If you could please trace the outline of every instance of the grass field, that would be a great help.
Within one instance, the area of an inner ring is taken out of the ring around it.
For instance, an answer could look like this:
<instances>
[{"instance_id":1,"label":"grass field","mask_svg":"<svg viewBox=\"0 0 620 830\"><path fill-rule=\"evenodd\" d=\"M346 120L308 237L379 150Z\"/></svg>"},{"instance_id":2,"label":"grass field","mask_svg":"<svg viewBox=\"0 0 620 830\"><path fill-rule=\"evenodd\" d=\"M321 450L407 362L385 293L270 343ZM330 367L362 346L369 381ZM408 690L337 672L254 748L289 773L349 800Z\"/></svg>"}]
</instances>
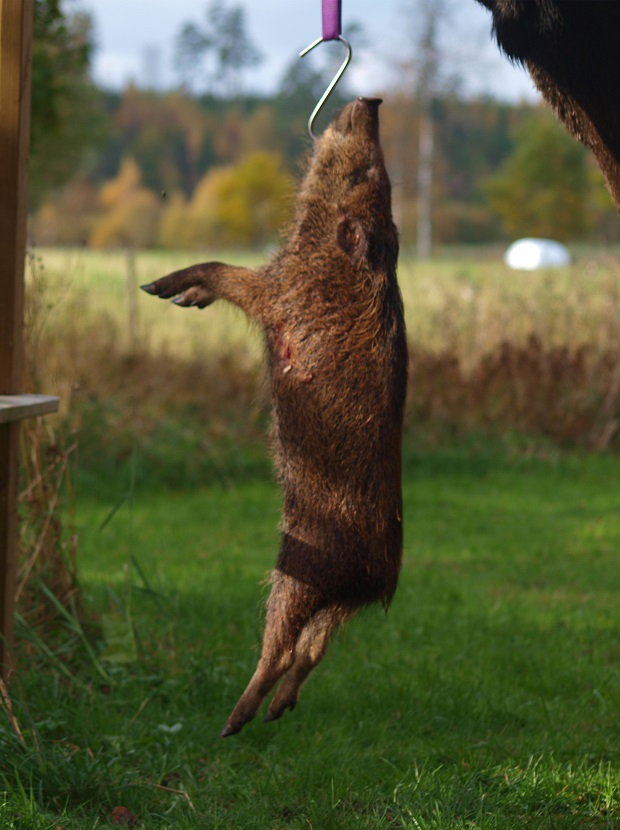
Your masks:
<instances>
[{"instance_id":1,"label":"grass field","mask_svg":"<svg viewBox=\"0 0 620 830\"><path fill-rule=\"evenodd\" d=\"M445 258L422 263L401 256L398 275L405 304L408 333L413 344L437 351L452 348L472 363L503 341L522 342L535 331L548 346L584 343L606 348L620 347L620 323L616 312L620 302L620 268L616 257L599 253L583 254L571 267L537 272L514 272L503 265L498 254L490 259L455 257L447 253ZM126 265L124 253L101 253L85 250L44 250L37 252L38 271L42 264L50 287L49 324L65 320L67 314L86 321L104 313L118 325L121 339L125 335L126 313L125 281ZM217 304L206 313L195 309L183 310L138 292L139 336L153 349L163 348L185 356L225 348L246 348L258 357L257 338L241 315L223 304ZM207 253L141 252L136 256L137 283L147 283L169 272L201 260L220 260L247 265L265 264L268 255L211 251Z\"/></svg>"},{"instance_id":2,"label":"grass field","mask_svg":"<svg viewBox=\"0 0 620 830\"><path fill-rule=\"evenodd\" d=\"M188 403L168 417L151 403L148 378L129 401L139 415L135 432L126 434L126 414L114 410L98 432L84 415L75 516L83 605L79 616L67 611L43 642L38 631L19 623L25 666L11 690L12 719L4 699L0 713L0 828L4 830L86 830L119 826L275 830L393 830L504 830L620 830L620 622L618 617L620 524L620 457L561 451L547 441L473 433L454 445L407 432L404 469L405 564L390 613L370 608L336 637L324 661L307 683L297 708L275 724L251 723L239 735L222 741L218 734L253 670L259 650L265 582L278 546L279 497L259 433L227 432L200 442L184 418L205 417ZM537 331L550 343L620 343L617 315L620 273L612 261L590 258L569 271L514 275L496 262L462 259L400 266L410 334L437 350L451 345L465 355ZM50 385L64 360L95 374L103 389L116 388L104 374L128 372L130 363L116 347L124 322L123 258L72 252L43 252L51 307L44 309L44 327L67 338L64 350L43 349L41 380ZM238 349L251 362L259 356L257 339L233 312L182 310L145 296L140 301L141 336L152 352L165 347L179 357ZM192 260L153 252L137 258L141 283ZM106 363L79 365L82 348L88 362L106 314L111 328ZM190 362L180 395L171 373L162 378L177 399L198 385ZM87 391L94 411L118 404L95 394L97 381ZM105 433L116 428L115 458L108 462Z\"/></svg>"},{"instance_id":3,"label":"grass field","mask_svg":"<svg viewBox=\"0 0 620 830\"><path fill-rule=\"evenodd\" d=\"M571 268L526 273L507 270L497 252L492 257L462 253L420 264L404 256L399 265L411 353L411 379L407 420L429 422L433 430L459 435L464 429L496 427L551 438L562 445L620 449L620 267L611 253L582 253ZM60 395L63 416L70 415L84 437L96 430L81 447L105 445L109 455L129 453L131 442L159 446L153 428L175 431L183 442L188 435L188 409L194 412L192 444L196 445L234 430L231 440L239 441L241 421L250 432L268 409L260 386L261 336L239 311L219 302L206 310L182 309L134 289L138 317L133 336L129 336L124 254L86 251L42 251L31 276L30 314L34 361L32 390ZM143 252L136 255L136 283L144 283L202 257L198 253ZM248 264L265 261L261 255L210 252L202 256ZM131 420L132 439L111 450L119 429L128 435L127 422Z\"/></svg>"},{"instance_id":4,"label":"grass field","mask_svg":"<svg viewBox=\"0 0 620 830\"><path fill-rule=\"evenodd\" d=\"M620 460L613 457L554 455L539 460L505 449L498 453L482 444L407 454L405 468L406 559L399 590L389 614L371 608L339 635L305 688L298 708L275 724L251 723L239 736L221 741L218 732L253 670L260 638L259 584L273 564L277 542L278 496L265 467L252 481L189 492L161 493L147 481L134 481L132 505L124 504L101 530L114 504L91 491L78 500L81 579L90 606L103 613L103 644L110 660L92 658L70 679L39 653L15 696L15 715L23 727L23 747L5 725L0 732L0 768L5 796L0 801L1 828L110 827L114 807L126 807L145 828L437 828L617 828L620 824L620 679L618 635Z\"/></svg>"}]
</instances>

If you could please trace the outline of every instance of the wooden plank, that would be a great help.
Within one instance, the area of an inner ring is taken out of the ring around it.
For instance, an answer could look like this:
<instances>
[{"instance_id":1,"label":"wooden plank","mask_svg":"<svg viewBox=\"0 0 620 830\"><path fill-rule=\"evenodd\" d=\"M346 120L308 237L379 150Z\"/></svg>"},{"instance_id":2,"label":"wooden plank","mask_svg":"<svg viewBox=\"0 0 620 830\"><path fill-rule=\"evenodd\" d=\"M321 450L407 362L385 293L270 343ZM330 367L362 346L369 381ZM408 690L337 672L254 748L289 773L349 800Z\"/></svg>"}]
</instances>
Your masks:
<instances>
[{"instance_id":1,"label":"wooden plank","mask_svg":"<svg viewBox=\"0 0 620 830\"><path fill-rule=\"evenodd\" d=\"M58 411L59 401L57 397L43 395L27 394L10 396L0 395L0 424L9 423L31 417L40 416Z\"/></svg>"},{"instance_id":2,"label":"wooden plank","mask_svg":"<svg viewBox=\"0 0 620 830\"><path fill-rule=\"evenodd\" d=\"M21 392L23 365L24 262L25 258L29 132L30 124L31 61L34 0L0 0L0 394L11 395ZM0 424L0 672L8 677L13 634L14 589L16 561L19 422Z\"/></svg>"}]
</instances>

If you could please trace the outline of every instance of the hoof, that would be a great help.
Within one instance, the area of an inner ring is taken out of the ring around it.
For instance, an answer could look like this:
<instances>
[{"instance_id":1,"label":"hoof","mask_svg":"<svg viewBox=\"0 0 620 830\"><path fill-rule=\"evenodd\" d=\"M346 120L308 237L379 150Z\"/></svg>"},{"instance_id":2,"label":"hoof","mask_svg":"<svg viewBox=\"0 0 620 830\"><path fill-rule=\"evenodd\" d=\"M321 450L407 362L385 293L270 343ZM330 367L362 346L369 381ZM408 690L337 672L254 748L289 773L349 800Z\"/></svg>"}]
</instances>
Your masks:
<instances>
[{"instance_id":1,"label":"hoof","mask_svg":"<svg viewBox=\"0 0 620 830\"><path fill-rule=\"evenodd\" d=\"M142 290L149 294L154 295L156 294L156 291L154 287L154 283L149 283L151 284L147 284L140 286L141 290Z\"/></svg>"},{"instance_id":2,"label":"hoof","mask_svg":"<svg viewBox=\"0 0 620 830\"><path fill-rule=\"evenodd\" d=\"M245 724L243 723L232 724L227 722L220 734L220 738L225 738L235 734L239 733Z\"/></svg>"},{"instance_id":3,"label":"hoof","mask_svg":"<svg viewBox=\"0 0 620 830\"><path fill-rule=\"evenodd\" d=\"M194 299L194 300L187 298L185 294L180 295L171 300L172 303L182 307L188 307L199 306L199 302Z\"/></svg>"},{"instance_id":4,"label":"hoof","mask_svg":"<svg viewBox=\"0 0 620 830\"><path fill-rule=\"evenodd\" d=\"M268 723L280 719L284 714L288 710L292 711L295 708L297 701L293 701L281 705L272 711L271 709L268 710L263 719L263 722Z\"/></svg>"}]
</instances>

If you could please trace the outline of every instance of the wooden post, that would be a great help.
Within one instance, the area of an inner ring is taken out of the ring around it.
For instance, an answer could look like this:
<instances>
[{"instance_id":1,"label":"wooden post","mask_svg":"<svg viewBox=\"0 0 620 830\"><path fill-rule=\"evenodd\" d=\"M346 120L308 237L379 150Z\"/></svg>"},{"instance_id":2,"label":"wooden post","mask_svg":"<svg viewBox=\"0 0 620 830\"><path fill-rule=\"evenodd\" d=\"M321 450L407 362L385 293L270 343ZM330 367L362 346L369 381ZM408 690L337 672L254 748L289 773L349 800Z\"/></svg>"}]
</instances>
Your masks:
<instances>
[{"instance_id":1,"label":"wooden post","mask_svg":"<svg viewBox=\"0 0 620 830\"><path fill-rule=\"evenodd\" d=\"M135 249L128 247L125 252L126 260L126 288L127 310L128 333L129 347L132 352L136 352L138 340L138 285Z\"/></svg>"},{"instance_id":2,"label":"wooden post","mask_svg":"<svg viewBox=\"0 0 620 830\"><path fill-rule=\"evenodd\" d=\"M21 391L23 366L24 267L26 243L28 156L30 124L31 59L34 0L0 0L0 395L15 395ZM19 422L0 423L0 636L0 670L4 676L8 673L13 632L14 592L16 556Z\"/></svg>"}]
</instances>

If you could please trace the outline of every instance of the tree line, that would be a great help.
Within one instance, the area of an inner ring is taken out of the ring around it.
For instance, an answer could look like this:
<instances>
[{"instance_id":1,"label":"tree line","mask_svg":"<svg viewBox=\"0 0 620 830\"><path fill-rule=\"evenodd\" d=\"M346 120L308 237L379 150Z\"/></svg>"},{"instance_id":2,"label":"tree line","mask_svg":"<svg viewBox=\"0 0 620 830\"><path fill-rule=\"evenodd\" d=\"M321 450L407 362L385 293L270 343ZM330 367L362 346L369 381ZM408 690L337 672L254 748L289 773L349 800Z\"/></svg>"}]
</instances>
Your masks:
<instances>
[{"instance_id":1,"label":"tree line","mask_svg":"<svg viewBox=\"0 0 620 830\"><path fill-rule=\"evenodd\" d=\"M88 16L64 13L59 0L36 0L31 184L31 234L38 244L184 248L191 247L261 246L273 242L292 211L296 178L311 143L306 132L307 117L329 76L329 67L294 57L273 96L243 94L242 73L261 58L249 39L238 6L208 6L205 26L188 23L179 34L177 55L183 55L185 79L176 90L160 92L130 85L120 93L97 88L89 78L93 34ZM427 176L427 204L433 244L482 243L529 235L572 241L579 239L613 241L620 237L620 226L599 172L584 149L566 134L545 108L525 104L511 105L490 99L468 100L449 87L427 88L423 96L404 85L385 91L381 115L382 142L393 185L394 211L404 246L415 245L420 226L420 166L424 131L432 130L432 176ZM332 112L354 94L342 84L329 102ZM190 75L199 67L206 85L201 90ZM245 39L244 50L234 49L235 39Z\"/></svg>"}]
</instances>

